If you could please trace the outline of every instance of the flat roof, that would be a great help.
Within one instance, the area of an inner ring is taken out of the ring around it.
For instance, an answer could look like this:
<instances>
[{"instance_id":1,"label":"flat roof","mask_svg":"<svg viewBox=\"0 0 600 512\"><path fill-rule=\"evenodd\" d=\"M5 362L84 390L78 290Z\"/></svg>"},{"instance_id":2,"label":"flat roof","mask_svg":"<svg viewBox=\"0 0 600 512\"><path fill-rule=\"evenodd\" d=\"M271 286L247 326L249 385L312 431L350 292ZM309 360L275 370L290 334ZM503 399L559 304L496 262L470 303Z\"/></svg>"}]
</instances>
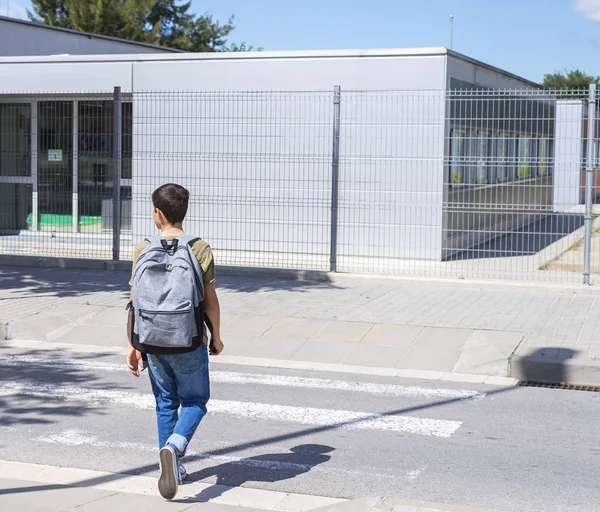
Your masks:
<instances>
[{"instance_id":1,"label":"flat roof","mask_svg":"<svg viewBox=\"0 0 600 512\"><path fill-rule=\"evenodd\" d=\"M6 22L26 26L32 28L43 30L47 30L71 34L89 39L96 39L152 49L159 50L163 52L178 53L184 53L182 50L160 46L126 39L102 35L65 28L53 26L37 22L18 19L2 16L0 14L0 22Z\"/></svg>"},{"instance_id":2,"label":"flat roof","mask_svg":"<svg viewBox=\"0 0 600 512\"><path fill-rule=\"evenodd\" d=\"M122 54L100 55L60 55L54 56L6 57L0 58L0 63L70 62L139 62L156 61L251 60L306 59L348 58L373 58L449 56L504 75L522 82L530 86L539 88L540 84L444 47L426 48L373 49L365 50L322 50L298 51L227 52L201 53L181 52L174 54Z\"/></svg>"}]
</instances>

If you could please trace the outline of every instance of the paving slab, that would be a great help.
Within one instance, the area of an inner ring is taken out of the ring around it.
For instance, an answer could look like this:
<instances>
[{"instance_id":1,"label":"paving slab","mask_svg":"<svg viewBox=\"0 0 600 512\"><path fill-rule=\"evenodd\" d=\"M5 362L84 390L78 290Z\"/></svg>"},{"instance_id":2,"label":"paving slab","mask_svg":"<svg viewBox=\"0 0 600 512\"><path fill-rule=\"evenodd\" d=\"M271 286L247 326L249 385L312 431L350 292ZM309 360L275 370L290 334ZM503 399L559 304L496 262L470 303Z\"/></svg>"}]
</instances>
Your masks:
<instances>
[{"instance_id":1,"label":"paving slab","mask_svg":"<svg viewBox=\"0 0 600 512\"><path fill-rule=\"evenodd\" d=\"M458 373L478 374L491 376L504 377L508 376L510 359L525 337L524 333L503 332L495 331L475 330L463 345L460 356L452 371Z\"/></svg>"},{"instance_id":2,"label":"paving slab","mask_svg":"<svg viewBox=\"0 0 600 512\"><path fill-rule=\"evenodd\" d=\"M387 346L379 346L371 344L359 344L352 348L351 352L342 360L342 364L379 367L386 368L394 368L403 358L409 349L403 347Z\"/></svg>"},{"instance_id":3,"label":"paving slab","mask_svg":"<svg viewBox=\"0 0 600 512\"><path fill-rule=\"evenodd\" d=\"M181 512L185 510L189 510L193 502L175 500L169 502L156 497L136 494L115 493L110 496L93 501L77 507L73 512L101 512L127 510L142 510L145 512Z\"/></svg>"},{"instance_id":4,"label":"paving slab","mask_svg":"<svg viewBox=\"0 0 600 512\"><path fill-rule=\"evenodd\" d=\"M381 501L381 497L364 497L348 501L315 509L311 512L369 512Z\"/></svg>"},{"instance_id":5,"label":"paving slab","mask_svg":"<svg viewBox=\"0 0 600 512\"><path fill-rule=\"evenodd\" d=\"M279 320L265 333L265 336L276 338L283 338L308 339L314 336L326 323L326 321L307 318L286 317Z\"/></svg>"},{"instance_id":6,"label":"paving slab","mask_svg":"<svg viewBox=\"0 0 600 512\"><path fill-rule=\"evenodd\" d=\"M461 349L449 350L437 348L426 348L414 346L408 349L404 357L396 364L396 368L420 370L443 372L451 372L456 365L461 355Z\"/></svg>"},{"instance_id":7,"label":"paving slab","mask_svg":"<svg viewBox=\"0 0 600 512\"><path fill-rule=\"evenodd\" d=\"M258 337L266 333L279 319L279 317L266 316L262 316L251 314L236 314L227 324L222 327L223 336L234 335L241 335Z\"/></svg>"},{"instance_id":8,"label":"paving slab","mask_svg":"<svg viewBox=\"0 0 600 512\"><path fill-rule=\"evenodd\" d=\"M439 327L424 327L413 343L414 347L426 349L435 349L439 348L448 349L462 349L463 347L474 331L470 329Z\"/></svg>"},{"instance_id":9,"label":"paving slab","mask_svg":"<svg viewBox=\"0 0 600 512\"><path fill-rule=\"evenodd\" d=\"M423 327L392 324L375 324L362 340L361 343L391 346L408 347L412 345L421 333L423 331Z\"/></svg>"},{"instance_id":10,"label":"paving slab","mask_svg":"<svg viewBox=\"0 0 600 512\"><path fill-rule=\"evenodd\" d=\"M251 351L251 348L257 339L257 338L253 336L241 335L229 335L223 334L223 342L225 346L224 352L228 355L235 356L241 355L240 354L245 351Z\"/></svg>"},{"instance_id":11,"label":"paving slab","mask_svg":"<svg viewBox=\"0 0 600 512\"><path fill-rule=\"evenodd\" d=\"M275 338L263 336L247 346L238 355L253 357L259 357L275 359L288 359L300 349L308 340L306 339L297 339Z\"/></svg>"},{"instance_id":12,"label":"paving slab","mask_svg":"<svg viewBox=\"0 0 600 512\"><path fill-rule=\"evenodd\" d=\"M600 357L600 287L571 287L563 289L558 286L486 283L335 276L334 283L252 276L249 271L245 276L219 276L218 287L223 313L222 329L227 355L323 363L383 367L477 375L521 378L525 376L600 385L597 368ZM19 339L125 347L124 329L126 318L123 307L127 299L129 271L3 267L0 271L0 339ZM574 350L572 358L556 350Z\"/></svg>"},{"instance_id":13,"label":"paving slab","mask_svg":"<svg viewBox=\"0 0 600 512\"><path fill-rule=\"evenodd\" d=\"M344 359L354 348L352 343L339 342L333 341L326 342L308 341L299 348L290 358L291 360L327 363L341 363Z\"/></svg>"},{"instance_id":14,"label":"paving slab","mask_svg":"<svg viewBox=\"0 0 600 512\"><path fill-rule=\"evenodd\" d=\"M29 510L30 505L46 511L63 511L73 509L94 501L111 496L114 492L88 488L69 487L51 484L41 484L24 482L19 480L1 479L0 492L0 510L12 511L19 507Z\"/></svg>"},{"instance_id":15,"label":"paving slab","mask_svg":"<svg viewBox=\"0 0 600 512\"><path fill-rule=\"evenodd\" d=\"M379 503L372 508L369 512L502 512L498 510L494 510L470 507L459 505L453 505L437 503L432 503L420 501L411 501L393 498L383 498Z\"/></svg>"},{"instance_id":16,"label":"paving slab","mask_svg":"<svg viewBox=\"0 0 600 512\"><path fill-rule=\"evenodd\" d=\"M48 335L66 328L71 328L77 325L67 315L62 315L43 313L11 322L9 323L8 334L9 339L20 339L44 341L48 340Z\"/></svg>"},{"instance_id":17,"label":"paving slab","mask_svg":"<svg viewBox=\"0 0 600 512\"><path fill-rule=\"evenodd\" d=\"M101 345L119 347L127 347L127 336L125 326L97 325L77 325L63 333L57 336L53 336L50 341L55 341L63 343L93 345Z\"/></svg>"},{"instance_id":18,"label":"paving slab","mask_svg":"<svg viewBox=\"0 0 600 512\"><path fill-rule=\"evenodd\" d=\"M373 327L373 323L354 322L334 320L327 323L311 337L311 341L322 342L335 342L358 343L362 340Z\"/></svg>"}]
</instances>

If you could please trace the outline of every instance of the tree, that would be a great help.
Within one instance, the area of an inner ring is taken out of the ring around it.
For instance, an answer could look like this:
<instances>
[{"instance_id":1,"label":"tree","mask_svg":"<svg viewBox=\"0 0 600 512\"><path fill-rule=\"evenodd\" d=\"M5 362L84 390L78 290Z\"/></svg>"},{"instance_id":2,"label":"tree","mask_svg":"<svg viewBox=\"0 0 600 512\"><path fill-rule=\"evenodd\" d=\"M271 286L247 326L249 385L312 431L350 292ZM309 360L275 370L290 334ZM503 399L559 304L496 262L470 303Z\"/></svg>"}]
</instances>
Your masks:
<instances>
[{"instance_id":1,"label":"tree","mask_svg":"<svg viewBox=\"0 0 600 512\"><path fill-rule=\"evenodd\" d=\"M67 28L68 9L66 3L66 2L58 0L32 0L32 4L34 11L33 13L29 12L28 13L31 20L44 23L53 26Z\"/></svg>"},{"instance_id":2,"label":"tree","mask_svg":"<svg viewBox=\"0 0 600 512\"><path fill-rule=\"evenodd\" d=\"M197 16L190 12L191 2L178 0L32 0L33 12L28 13L31 20L49 25L165 46L192 52L204 52L227 51L227 37L234 28L233 17L223 26L208 14ZM246 45L232 45L239 49Z\"/></svg>"},{"instance_id":3,"label":"tree","mask_svg":"<svg viewBox=\"0 0 600 512\"><path fill-rule=\"evenodd\" d=\"M543 86L548 89L562 90L566 91L586 93L588 90L590 84L594 83L600 86L600 77L595 77L587 74L579 70L574 70L563 73L557 72L550 74L546 74L544 77Z\"/></svg>"},{"instance_id":4,"label":"tree","mask_svg":"<svg viewBox=\"0 0 600 512\"><path fill-rule=\"evenodd\" d=\"M264 51L262 47L255 48L255 47L244 42L243 42L239 44L235 43L231 43L229 46L224 49L224 51L233 52L246 52L259 51L257 52Z\"/></svg>"}]
</instances>

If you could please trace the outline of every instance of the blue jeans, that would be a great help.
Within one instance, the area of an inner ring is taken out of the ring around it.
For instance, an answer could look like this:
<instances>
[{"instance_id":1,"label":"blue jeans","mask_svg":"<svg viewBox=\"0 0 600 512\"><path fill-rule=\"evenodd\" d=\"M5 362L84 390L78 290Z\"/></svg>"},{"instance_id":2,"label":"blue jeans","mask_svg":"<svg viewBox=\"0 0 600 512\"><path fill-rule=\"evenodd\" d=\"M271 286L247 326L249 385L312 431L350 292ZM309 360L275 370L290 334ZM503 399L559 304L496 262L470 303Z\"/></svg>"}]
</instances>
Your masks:
<instances>
[{"instance_id":1,"label":"blue jeans","mask_svg":"<svg viewBox=\"0 0 600 512\"><path fill-rule=\"evenodd\" d=\"M207 412L206 405L210 397L210 391L207 346L202 346L195 351L183 354L161 355L148 355L149 374L153 391L156 401L156 410L158 430L159 448L164 447L168 443L176 447L180 455L183 455L199 424Z\"/></svg>"}]
</instances>

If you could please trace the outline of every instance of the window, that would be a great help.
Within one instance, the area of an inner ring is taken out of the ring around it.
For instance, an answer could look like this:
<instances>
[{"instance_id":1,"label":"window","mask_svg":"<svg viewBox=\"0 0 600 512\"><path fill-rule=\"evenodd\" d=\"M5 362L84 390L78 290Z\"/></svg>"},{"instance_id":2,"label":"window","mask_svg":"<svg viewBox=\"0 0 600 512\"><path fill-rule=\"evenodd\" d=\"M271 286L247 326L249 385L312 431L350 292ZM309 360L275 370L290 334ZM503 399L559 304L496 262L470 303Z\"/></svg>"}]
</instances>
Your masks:
<instances>
[{"instance_id":1,"label":"window","mask_svg":"<svg viewBox=\"0 0 600 512\"><path fill-rule=\"evenodd\" d=\"M4 103L0 105L0 176L31 176L31 164L30 160L31 152L31 105L26 103Z\"/></svg>"}]
</instances>

